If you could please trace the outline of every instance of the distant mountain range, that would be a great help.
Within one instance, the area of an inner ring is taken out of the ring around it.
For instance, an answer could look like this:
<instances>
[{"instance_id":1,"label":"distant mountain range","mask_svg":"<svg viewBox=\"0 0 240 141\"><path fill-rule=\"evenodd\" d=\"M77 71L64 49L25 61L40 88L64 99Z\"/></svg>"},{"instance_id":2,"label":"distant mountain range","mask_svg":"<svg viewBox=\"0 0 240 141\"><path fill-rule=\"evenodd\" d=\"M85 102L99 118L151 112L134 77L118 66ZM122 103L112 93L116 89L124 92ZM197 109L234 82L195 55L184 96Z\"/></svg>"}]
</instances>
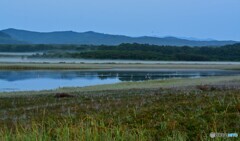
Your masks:
<instances>
[{"instance_id":1,"label":"distant mountain range","mask_svg":"<svg viewBox=\"0 0 240 141\"><path fill-rule=\"evenodd\" d=\"M12 38L11 36L5 33L0 31L0 44L21 44L25 43Z\"/></svg>"},{"instance_id":2,"label":"distant mountain range","mask_svg":"<svg viewBox=\"0 0 240 141\"><path fill-rule=\"evenodd\" d=\"M147 44L160 45L183 46L221 46L229 44L234 44L239 42L233 41L226 41L208 40L204 41L200 40L201 41L187 39L183 39L174 37L162 37L164 38L156 37L143 36L141 37L133 37L118 35L114 35L98 33L90 31L88 32L82 32L82 33L70 31L52 32L36 32L23 30L13 29L8 29L0 31L0 44L74 44L97 45L118 45L122 43L132 43Z\"/></svg>"}]
</instances>

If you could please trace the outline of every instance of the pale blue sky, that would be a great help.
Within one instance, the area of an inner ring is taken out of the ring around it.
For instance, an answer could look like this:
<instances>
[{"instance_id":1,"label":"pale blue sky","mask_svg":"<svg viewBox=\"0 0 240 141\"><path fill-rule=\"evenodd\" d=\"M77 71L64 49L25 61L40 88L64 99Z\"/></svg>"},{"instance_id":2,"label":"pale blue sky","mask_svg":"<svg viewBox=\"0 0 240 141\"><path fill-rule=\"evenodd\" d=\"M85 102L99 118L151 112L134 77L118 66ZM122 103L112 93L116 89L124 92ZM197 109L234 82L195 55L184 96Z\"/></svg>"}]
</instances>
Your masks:
<instances>
[{"instance_id":1,"label":"pale blue sky","mask_svg":"<svg viewBox=\"0 0 240 141\"><path fill-rule=\"evenodd\" d=\"M89 31L94 31L103 33L127 35L132 36L140 36L144 35L155 36L168 36L168 35L180 37L211 38L223 40L236 40L240 41L240 0L0 0L0 15L1 19L0 24L0 29L10 28L14 28L38 31L72 30L80 32Z\"/></svg>"}]
</instances>

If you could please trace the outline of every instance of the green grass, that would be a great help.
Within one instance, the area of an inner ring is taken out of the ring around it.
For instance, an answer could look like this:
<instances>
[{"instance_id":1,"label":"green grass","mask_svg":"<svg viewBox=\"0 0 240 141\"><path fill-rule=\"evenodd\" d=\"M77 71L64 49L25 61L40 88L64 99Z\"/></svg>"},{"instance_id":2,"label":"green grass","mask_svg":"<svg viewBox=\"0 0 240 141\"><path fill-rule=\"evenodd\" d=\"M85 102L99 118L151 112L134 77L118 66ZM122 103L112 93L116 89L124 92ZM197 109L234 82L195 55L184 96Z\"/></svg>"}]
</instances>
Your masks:
<instances>
[{"instance_id":1,"label":"green grass","mask_svg":"<svg viewBox=\"0 0 240 141\"><path fill-rule=\"evenodd\" d=\"M7 129L0 131L0 133L4 136L0 136L0 140L19 140L23 141L30 140L54 140L61 141L74 140L72 141L81 140L87 140L91 141L102 140L114 140L118 141L123 140L146 140L150 138L144 130L134 129L129 129L125 127L121 127L117 126L113 127L110 127L100 120L95 120L90 117L86 117L85 119L80 120L76 122L70 117L63 120L57 120L48 118L40 123L32 120L31 127L24 127L21 123L15 125L15 131L11 131Z\"/></svg>"},{"instance_id":2,"label":"green grass","mask_svg":"<svg viewBox=\"0 0 240 141\"><path fill-rule=\"evenodd\" d=\"M240 76L235 77L216 77L196 79L175 79L163 81L155 81L132 83L121 83L113 85L108 85L80 88L66 88L53 91L27 92L5 93L1 93L0 102L0 140L18 140L22 141L29 140L105 140L137 140L141 141L158 140L182 141L189 140L211 140L209 136L210 132L231 133L240 133ZM53 96L59 92L64 92L76 96L71 98L63 98L57 99ZM237 140L238 138L233 139L219 138L218 140Z\"/></svg>"},{"instance_id":3,"label":"green grass","mask_svg":"<svg viewBox=\"0 0 240 141\"><path fill-rule=\"evenodd\" d=\"M0 70L22 70L45 69L60 70L58 69L67 70L73 70L75 69L80 70L84 70L88 69L92 70L101 69L117 69L121 70L122 69L136 70L143 69L141 70L148 69L146 70L163 69L176 69L174 70L181 69L185 69L183 70L190 69L217 69L236 70L240 70L240 65L222 65L224 64L219 65L215 64L216 65L210 64L212 65L202 64L204 65L194 64L124 64L116 63L102 64L98 64L78 63L31 63L0 63Z\"/></svg>"}]
</instances>

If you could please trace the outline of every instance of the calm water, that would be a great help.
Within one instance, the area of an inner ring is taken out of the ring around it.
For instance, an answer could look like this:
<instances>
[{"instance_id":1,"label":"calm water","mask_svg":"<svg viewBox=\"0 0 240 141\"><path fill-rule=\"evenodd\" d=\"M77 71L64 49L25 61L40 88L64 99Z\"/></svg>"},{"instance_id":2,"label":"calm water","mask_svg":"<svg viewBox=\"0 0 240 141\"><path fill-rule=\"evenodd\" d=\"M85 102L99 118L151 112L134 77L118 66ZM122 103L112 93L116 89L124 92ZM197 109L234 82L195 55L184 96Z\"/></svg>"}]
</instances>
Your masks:
<instances>
[{"instance_id":1,"label":"calm water","mask_svg":"<svg viewBox=\"0 0 240 141\"><path fill-rule=\"evenodd\" d=\"M197 78L207 76L217 76L236 75L240 74L240 72L232 71L200 71L194 70L196 71L169 71L147 72L117 71L90 71L86 72L82 71L0 71L0 92L7 91L20 91L41 90L56 89L62 87L77 87L90 86L102 84L109 84L121 82L126 81L136 81L151 80L158 79L181 78Z\"/></svg>"}]
</instances>

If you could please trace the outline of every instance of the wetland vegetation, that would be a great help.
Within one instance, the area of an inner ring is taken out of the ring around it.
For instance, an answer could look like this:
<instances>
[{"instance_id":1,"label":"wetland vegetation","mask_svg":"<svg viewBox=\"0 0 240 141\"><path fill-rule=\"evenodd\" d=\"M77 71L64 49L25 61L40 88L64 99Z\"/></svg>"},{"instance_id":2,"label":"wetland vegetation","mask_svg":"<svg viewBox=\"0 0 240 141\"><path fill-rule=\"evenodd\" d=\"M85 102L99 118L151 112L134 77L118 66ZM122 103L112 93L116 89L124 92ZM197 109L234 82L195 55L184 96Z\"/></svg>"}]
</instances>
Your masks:
<instances>
[{"instance_id":1,"label":"wetland vegetation","mask_svg":"<svg viewBox=\"0 0 240 141\"><path fill-rule=\"evenodd\" d=\"M0 102L0 140L102 140L183 140L210 140L209 133L213 132L232 133L239 133L240 117L240 79L237 75L230 77L219 77L201 78L193 80L189 79L154 80L155 81L133 82L129 82L116 84L86 87L82 88L65 88L52 91L1 93ZM233 138L230 140L237 140L237 138Z\"/></svg>"},{"instance_id":2,"label":"wetland vegetation","mask_svg":"<svg viewBox=\"0 0 240 141\"><path fill-rule=\"evenodd\" d=\"M240 65L239 63L233 64L230 63L232 62L226 63L222 62L218 63L210 62L201 63L193 62L189 63L185 62L181 63L182 62L174 62L160 63L162 62L156 63L149 63L145 62L139 63L134 62L132 63L115 63L110 61L109 63L96 63L96 60L92 63L67 63L63 62L57 63L42 62L41 60L41 63L36 62L30 62L18 63L14 62L8 63L4 62L0 63L0 69L3 70L56 70L108 70L112 69L119 70L146 70L150 71L162 69L163 70L180 70L199 69L203 70L210 69L231 70L240 70Z\"/></svg>"}]
</instances>

